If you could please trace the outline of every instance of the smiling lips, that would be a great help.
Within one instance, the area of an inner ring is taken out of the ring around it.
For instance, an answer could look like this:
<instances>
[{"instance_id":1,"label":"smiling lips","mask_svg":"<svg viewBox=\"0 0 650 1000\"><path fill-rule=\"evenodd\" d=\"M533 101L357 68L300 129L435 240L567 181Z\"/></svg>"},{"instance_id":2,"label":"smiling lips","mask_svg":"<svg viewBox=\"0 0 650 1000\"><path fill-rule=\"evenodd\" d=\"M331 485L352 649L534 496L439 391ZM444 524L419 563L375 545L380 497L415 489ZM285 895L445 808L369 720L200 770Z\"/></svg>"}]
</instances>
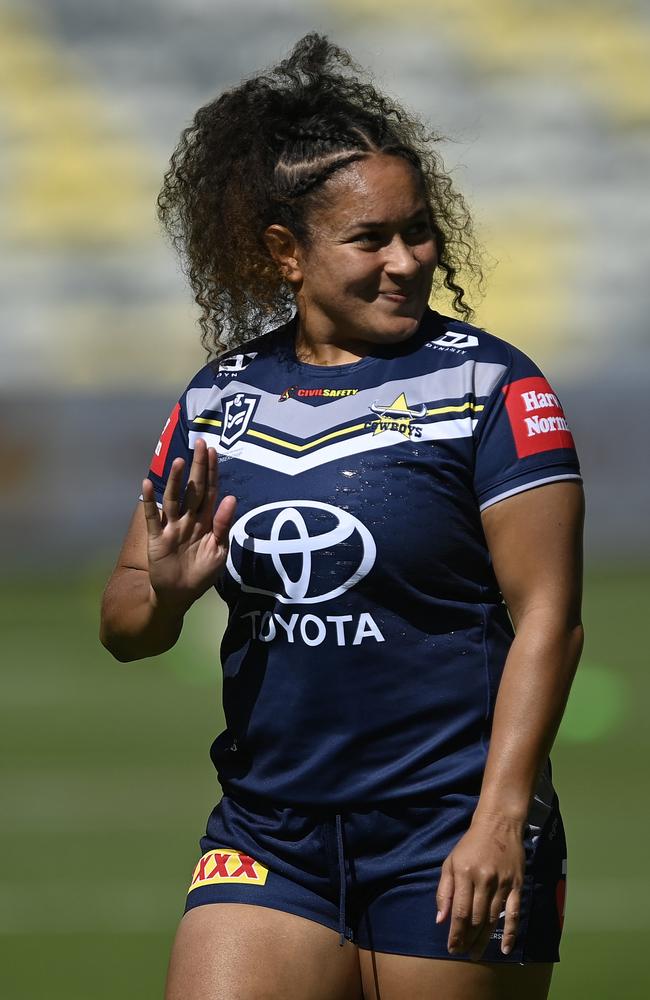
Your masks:
<instances>
[{"instance_id":1,"label":"smiling lips","mask_svg":"<svg viewBox=\"0 0 650 1000\"><path fill-rule=\"evenodd\" d=\"M406 301L410 297L412 293L398 292L381 292L379 293L395 301L400 302Z\"/></svg>"}]
</instances>

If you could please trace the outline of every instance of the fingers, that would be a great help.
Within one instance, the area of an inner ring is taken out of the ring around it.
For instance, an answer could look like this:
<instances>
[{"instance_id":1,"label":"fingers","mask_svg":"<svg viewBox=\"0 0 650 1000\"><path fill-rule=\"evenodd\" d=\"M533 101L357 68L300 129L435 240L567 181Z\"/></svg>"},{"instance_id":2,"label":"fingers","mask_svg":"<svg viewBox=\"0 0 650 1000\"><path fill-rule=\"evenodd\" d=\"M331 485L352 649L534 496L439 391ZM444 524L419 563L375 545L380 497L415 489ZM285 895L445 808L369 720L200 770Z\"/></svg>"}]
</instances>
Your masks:
<instances>
[{"instance_id":1,"label":"fingers","mask_svg":"<svg viewBox=\"0 0 650 1000\"><path fill-rule=\"evenodd\" d=\"M500 889L492 898L489 904L489 910L486 921L482 924L476 937L469 950L471 960L478 961L482 956L503 912L503 908L505 905L503 891Z\"/></svg>"},{"instance_id":2,"label":"fingers","mask_svg":"<svg viewBox=\"0 0 650 1000\"><path fill-rule=\"evenodd\" d=\"M186 500L186 507L199 514L202 523L205 524L206 530L212 530L217 544L226 545L237 501L234 496L224 497L215 513L214 507L218 491L218 458L216 449L206 447L203 439L197 439L191 477L194 472L196 463L196 487L195 494L197 505L193 506Z\"/></svg>"},{"instance_id":3,"label":"fingers","mask_svg":"<svg viewBox=\"0 0 650 1000\"><path fill-rule=\"evenodd\" d=\"M492 923L489 920L482 928L477 938L469 949L469 956L472 961L480 961L494 931L497 922Z\"/></svg>"},{"instance_id":4,"label":"fingers","mask_svg":"<svg viewBox=\"0 0 650 1000\"><path fill-rule=\"evenodd\" d=\"M222 545L227 545L228 541L228 536L236 507L237 502L235 497L230 495L223 498L216 511L213 518L212 528L217 544Z\"/></svg>"},{"instance_id":5,"label":"fingers","mask_svg":"<svg viewBox=\"0 0 650 1000\"><path fill-rule=\"evenodd\" d=\"M441 872L441 877L436 895L436 899L438 908L436 919L437 924L444 922L448 919L453 901L454 891L454 882L453 871L450 863L447 859L443 865Z\"/></svg>"},{"instance_id":6,"label":"fingers","mask_svg":"<svg viewBox=\"0 0 650 1000\"><path fill-rule=\"evenodd\" d=\"M465 949L471 952L477 947L477 943L484 934L489 924L491 913L491 905L496 887L496 877L493 881L489 879L486 883L474 886L471 921L465 939Z\"/></svg>"},{"instance_id":7,"label":"fingers","mask_svg":"<svg viewBox=\"0 0 650 1000\"><path fill-rule=\"evenodd\" d=\"M196 441L184 499L184 510L197 514L205 498L210 460L209 452L213 451L216 458L214 449L208 449L204 439L198 437Z\"/></svg>"},{"instance_id":8,"label":"fingers","mask_svg":"<svg viewBox=\"0 0 650 1000\"><path fill-rule=\"evenodd\" d=\"M509 894L506 902L505 917L505 921L501 949L502 953L506 955L510 953L514 947L518 930L520 911L520 890L514 887Z\"/></svg>"},{"instance_id":9,"label":"fingers","mask_svg":"<svg viewBox=\"0 0 650 1000\"><path fill-rule=\"evenodd\" d=\"M192 462L184 497L182 491L185 460L179 457L173 459L163 497L163 524L179 520L181 513L190 515L191 519L198 518L207 532L212 530L219 542L225 542L231 524L236 502L234 497L224 498L215 515L213 512L218 490L218 461L216 449L207 447L203 438L197 438Z\"/></svg>"},{"instance_id":10,"label":"fingers","mask_svg":"<svg viewBox=\"0 0 650 1000\"><path fill-rule=\"evenodd\" d=\"M501 943L501 950L504 955L508 955L514 948L518 931L520 904L520 889L511 889L505 902L502 888L492 899L486 919L479 928L474 941L469 946L470 959L475 961L480 960L500 919L505 916L504 928Z\"/></svg>"},{"instance_id":11,"label":"fingers","mask_svg":"<svg viewBox=\"0 0 650 1000\"><path fill-rule=\"evenodd\" d=\"M155 493L153 483L147 478L142 481L142 490L144 511L148 536L154 538L159 536L162 531L161 519L158 507L155 500Z\"/></svg>"},{"instance_id":12,"label":"fingers","mask_svg":"<svg viewBox=\"0 0 650 1000\"><path fill-rule=\"evenodd\" d=\"M185 460L179 457L173 459L163 497L163 511L166 523L180 519L181 513L189 513L192 517L205 515L205 529L209 530L217 489L217 454L214 448L208 449L203 438L197 438L184 495L182 489Z\"/></svg>"},{"instance_id":13,"label":"fingers","mask_svg":"<svg viewBox=\"0 0 650 1000\"><path fill-rule=\"evenodd\" d=\"M178 520L181 501L181 488L185 463L184 459L180 458L175 458L172 463L164 493L162 507L167 523Z\"/></svg>"},{"instance_id":14,"label":"fingers","mask_svg":"<svg viewBox=\"0 0 650 1000\"><path fill-rule=\"evenodd\" d=\"M206 459L206 482L205 489L201 506L198 512L202 524L207 532L211 530L214 509L218 491L218 462L216 449L208 447Z\"/></svg>"},{"instance_id":15,"label":"fingers","mask_svg":"<svg viewBox=\"0 0 650 1000\"><path fill-rule=\"evenodd\" d=\"M471 924L473 908L473 899L474 889L470 877L459 877L456 872L455 881L454 896L451 911L451 923L448 938L448 950L450 954L457 954L465 952L468 947L468 941L471 936Z\"/></svg>"},{"instance_id":16,"label":"fingers","mask_svg":"<svg viewBox=\"0 0 650 1000\"><path fill-rule=\"evenodd\" d=\"M519 920L520 890L516 888L509 889L509 883L498 883L495 877L484 881L453 869L453 865L448 859L443 866L441 877L436 896L438 911L435 923L440 924L450 917L450 927L447 945L449 953L453 955L469 952L470 959L476 961L481 958L500 919L505 915L505 923L501 947L503 954L507 955L513 950L516 940Z\"/></svg>"}]
</instances>

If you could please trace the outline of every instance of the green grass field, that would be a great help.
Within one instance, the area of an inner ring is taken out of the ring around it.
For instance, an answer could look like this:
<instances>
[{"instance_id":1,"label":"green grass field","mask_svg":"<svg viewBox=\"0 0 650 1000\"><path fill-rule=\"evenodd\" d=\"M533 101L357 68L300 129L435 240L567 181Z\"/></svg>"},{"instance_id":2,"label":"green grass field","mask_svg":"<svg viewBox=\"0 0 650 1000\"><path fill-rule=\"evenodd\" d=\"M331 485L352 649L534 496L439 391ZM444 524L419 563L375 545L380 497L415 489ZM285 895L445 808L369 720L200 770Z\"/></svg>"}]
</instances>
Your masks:
<instances>
[{"instance_id":1,"label":"green grass field","mask_svg":"<svg viewBox=\"0 0 650 1000\"><path fill-rule=\"evenodd\" d=\"M217 648L222 625L221 609L211 594L192 610L179 645L164 657L131 664L117 664L97 640L99 595L104 581L94 574L75 580L31 580L0 584L3 647L0 860L0 999L18 1000L160 1000L169 949L207 814L219 795L207 748L222 725ZM555 975L552 1000L645 1000L650 994L646 949L650 927L648 850L650 817L648 790L650 675L646 643L650 596L650 569L592 570L587 579L585 618L588 638L583 663L552 760L569 840L569 882L563 959Z\"/></svg>"}]
</instances>

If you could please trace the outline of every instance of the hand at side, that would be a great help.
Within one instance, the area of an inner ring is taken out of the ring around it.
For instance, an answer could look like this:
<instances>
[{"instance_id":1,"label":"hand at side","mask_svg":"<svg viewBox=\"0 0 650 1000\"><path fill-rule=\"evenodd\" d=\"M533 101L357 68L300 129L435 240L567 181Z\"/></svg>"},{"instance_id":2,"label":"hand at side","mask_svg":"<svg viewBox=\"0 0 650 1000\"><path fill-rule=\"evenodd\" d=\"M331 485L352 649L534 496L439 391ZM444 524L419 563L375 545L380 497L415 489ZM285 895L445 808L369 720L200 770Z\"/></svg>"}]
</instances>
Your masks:
<instances>
[{"instance_id":1,"label":"hand at side","mask_svg":"<svg viewBox=\"0 0 650 1000\"><path fill-rule=\"evenodd\" d=\"M502 954L508 954L515 944L519 920L521 891L525 861L521 823L502 817L482 816L475 814L472 824L445 860L436 897L438 906L437 923L442 923L451 917L448 945L449 954L469 953L472 960L480 959L500 918L505 909L505 922L501 948Z\"/></svg>"}]
</instances>

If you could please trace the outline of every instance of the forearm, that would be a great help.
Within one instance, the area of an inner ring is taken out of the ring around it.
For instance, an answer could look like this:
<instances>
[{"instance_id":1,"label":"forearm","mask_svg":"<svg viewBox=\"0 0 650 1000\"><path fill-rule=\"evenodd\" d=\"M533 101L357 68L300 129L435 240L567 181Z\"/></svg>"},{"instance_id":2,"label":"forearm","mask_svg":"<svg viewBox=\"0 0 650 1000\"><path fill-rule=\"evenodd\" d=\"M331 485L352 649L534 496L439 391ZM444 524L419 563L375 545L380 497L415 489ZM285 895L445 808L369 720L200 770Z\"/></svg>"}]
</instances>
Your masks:
<instances>
[{"instance_id":1,"label":"forearm","mask_svg":"<svg viewBox=\"0 0 650 1000\"><path fill-rule=\"evenodd\" d=\"M476 812L477 816L502 818L524 826L541 770L548 756L562 717L582 648L583 638L582 625L560 625L555 614L538 611L526 615L518 624L517 632L506 661L496 702L489 750L479 802Z\"/></svg>"},{"instance_id":2,"label":"forearm","mask_svg":"<svg viewBox=\"0 0 650 1000\"><path fill-rule=\"evenodd\" d=\"M170 649L176 642L181 632L186 608L180 605L163 603L151 586L148 571L139 569L121 567L115 570L108 583L103 596L101 616L100 639L102 643L116 659L125 662L157 655Z\"/></svg>"}]
</instances>

